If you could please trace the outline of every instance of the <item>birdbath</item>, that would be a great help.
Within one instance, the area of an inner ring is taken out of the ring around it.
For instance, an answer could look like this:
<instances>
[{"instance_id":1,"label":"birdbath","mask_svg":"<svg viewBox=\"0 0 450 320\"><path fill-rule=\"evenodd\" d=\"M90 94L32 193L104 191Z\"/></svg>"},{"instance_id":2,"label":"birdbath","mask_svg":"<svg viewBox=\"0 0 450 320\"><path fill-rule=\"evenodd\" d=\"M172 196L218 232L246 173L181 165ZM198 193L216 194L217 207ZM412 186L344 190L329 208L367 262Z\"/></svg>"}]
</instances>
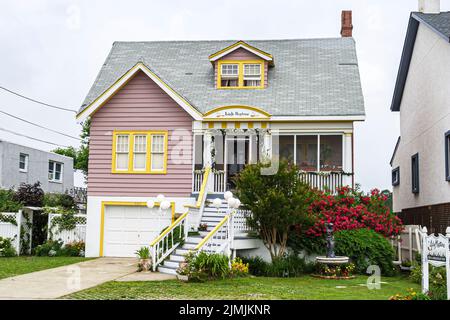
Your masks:
<instances>
[{"instance_id":1,"label":"birdbath","mask_svg":"<svg viewBox=\"0 0 450 320\"><path fill-rule=\"evenodd\" d=\"M326 256L319 256L315 258L317 263L325 266L329 269L336 269L337 266L349 263L349 257L343 256L336 256L334 250L335 244L333 234L333 223L328 223L325 225L326 229L327 252ZM343 277L337 276L331 276L315 275L317 276L327 278L350 278L347 276Z\"/></svg>"}]
</instances>

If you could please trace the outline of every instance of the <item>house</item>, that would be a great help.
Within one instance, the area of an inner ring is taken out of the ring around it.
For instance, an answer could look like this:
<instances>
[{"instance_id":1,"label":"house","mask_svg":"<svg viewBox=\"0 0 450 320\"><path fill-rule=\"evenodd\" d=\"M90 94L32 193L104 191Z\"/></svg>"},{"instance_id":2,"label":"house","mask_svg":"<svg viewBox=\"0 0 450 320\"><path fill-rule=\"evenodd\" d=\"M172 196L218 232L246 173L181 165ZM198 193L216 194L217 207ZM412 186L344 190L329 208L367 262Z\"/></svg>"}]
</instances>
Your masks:
<instances>
[{"instance_id":1,"label":"house","mask_svg":"<svg viewBox=\"0 0 450 320\"><path fill-rule=\"evenodd\" d=\"M184 230L198 228L200 222L208 224L198 237L190 237L176 254L205 244L206 239L213 239L225 225L225 205L216 210L208 200L223 196L224 192L234 188L233 179L247 164L274 157L285 158L301 167L303 178L315 187L335 189L341 185L354 185L353 140L354 121L364 121L365 113L354 40L352 34L351 11L343 11L341 37L321 39L193 41L115 42L78 114L78 121L91 120L88 185L87 256L133 256L136 249L152 242L152 246L172 232L175 226L186 223ZM233 250L254 248L250 241L235 241ZM180 257L174 257L172 269ZM157 235L174 221L162 235ZM146 206L150 199L152 210Z\"/></svg>"},{"instance_id":2,"label":"house","mask_svg":"<svg viewBox=\"0 0 450 320\"><path fill-rule=\"evenodd\" d=\"M450 221L450 159L449 155L450 137L450 91L448 85L450 81L450 12L440 12L438 0L420 2L420 11L411 13L393 97L391 111L400 113L400 135L391 161L393 193L393 210L408 224L426 225L431 232L444 232Z\"/></svg>"},{"instance_id":3,"label":"house","mask_svg":"<svg viewBox=\"0 0 450 320\"><path fill-rule=\"evenodd\" d=\"M73 159L65 156L24 146L6 141L0 139L0 188L7 189L12 188L16 188L22 183L33 184L37 182L41 182L41 188L46 192L61 193L73 188L74 182Z\"/></svg>"}]
</instances>

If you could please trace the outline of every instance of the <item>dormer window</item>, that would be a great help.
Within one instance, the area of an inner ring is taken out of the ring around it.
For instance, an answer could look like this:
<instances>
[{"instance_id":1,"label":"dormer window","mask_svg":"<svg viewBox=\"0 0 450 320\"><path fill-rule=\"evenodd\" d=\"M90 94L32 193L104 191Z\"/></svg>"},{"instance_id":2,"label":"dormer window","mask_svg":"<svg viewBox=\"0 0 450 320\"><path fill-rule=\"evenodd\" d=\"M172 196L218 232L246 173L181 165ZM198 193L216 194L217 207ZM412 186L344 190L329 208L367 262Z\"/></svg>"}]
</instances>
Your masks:
<instances>
[{"instance_id":1,"label":"dormer window","mask_svg":"<svg viewBox=\"0 0 450 320\"><path fill-rule=\"evenodd\" d=\"M245 87L260 87L261 85L261 64L244 64L244 79L243 77Z\"/></svg>"},{"instance_id":2,"label":"dormer window","mask_svg":"<svg viewBox=\"0 0 450 320\"><path fill-rule=\"evenodd\" d=\"M239 65L237 64L222 64L221 67L221 87L238 87L239 83Z\"/></svg>"}]
</instances>

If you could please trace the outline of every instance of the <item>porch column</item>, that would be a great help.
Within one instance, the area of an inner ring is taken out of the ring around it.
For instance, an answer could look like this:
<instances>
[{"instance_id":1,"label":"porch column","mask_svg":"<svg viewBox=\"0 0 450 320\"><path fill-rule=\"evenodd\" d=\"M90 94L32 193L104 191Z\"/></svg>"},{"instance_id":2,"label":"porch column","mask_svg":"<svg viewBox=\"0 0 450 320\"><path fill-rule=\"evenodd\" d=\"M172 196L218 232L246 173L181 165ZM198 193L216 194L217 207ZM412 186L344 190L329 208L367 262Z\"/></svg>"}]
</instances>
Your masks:
<instances>
[{"instance_id":1,"label":"porch column","mask_svg":"<svg viewBox=\"0 0 450 320\"><path fill-rule=\"evenodd\" d=\"M262 140L262 144L261 154L264 155L264 159L271 159L272 141L271 136L268 130L264 130L266 131L263 131L260 137Z\"/></svg>"},{"instance_id":2,"label":"porch column","mask_svg":"<svg viewBox=\"0 0 450 320\"><path fill-rule=\"evenodd\" d=\"M207 130L209 131L205 131L203 138L204 138L204 150L203 157L204 167L209 167L213 164L212 163L211 151L213 147L212 139L212 135L211 131Z\"/></svg>"},{"instance_id":3,"label":"porch column","mask_svg":"<svg viewBox=\"0 0 450 320\"><path fill-rule=\"evenodd\" d=\"M347 173L353 173L353 152L352 133L345 133L343 139L343 153L344 157L343 162L343 171ZM350 176L344 175L343 180L343 184L346 185L352 186L353 184L353 180L352 176Z\"/></svg>"}]
</instances>

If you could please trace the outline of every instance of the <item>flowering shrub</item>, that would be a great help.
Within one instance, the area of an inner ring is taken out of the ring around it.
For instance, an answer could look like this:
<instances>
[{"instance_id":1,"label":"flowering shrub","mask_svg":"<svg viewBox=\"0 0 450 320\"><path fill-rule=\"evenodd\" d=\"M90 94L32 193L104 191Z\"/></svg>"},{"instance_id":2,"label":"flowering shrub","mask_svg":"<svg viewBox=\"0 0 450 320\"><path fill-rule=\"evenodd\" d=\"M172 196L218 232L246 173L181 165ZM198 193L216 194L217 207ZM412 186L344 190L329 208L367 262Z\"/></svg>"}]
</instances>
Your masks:
<instances>
[{"instance_id":1,"label":"flowering shrub","mask_svg":"<svg viewBox=\"0 0 450 320\"><path fill-rule=\"evenodd\" d=\"M231 274L234 276L244 276L248 275L249 271L249 263L243 263L242 259L238 257L232 261L231 268Z\"/></svg>"},{"instance_id":2,"label":"flowering shrub","mask_svg":"<svg viewBox=\"0 0 450 320\"><path fill-rule=\"evenodd\" d=\"M12 244L12 240L10 238L6 238L0 237L0 257L9 257L16 256L17 254L15 249Z\"/></svg>"},{"instance_id":3,"label":"flowering shrub","mask_svg":"<svg viewBox=\"0 0 450 320\"><path fill-rule=\"evenodd\" d=\"M355 271L355 266L353 263L349 263L340 265L335 265L335 266L318 263L316 265L317 273L318 275L326 277L340 278L344 278L351 277L353 274L354 269Z\"/></svg>"},{"instance_id":4,"label":"flowering shrub","mask_svg":"<svg viewBox=\"0 0 450 320\"><path fill-rule=\"evenodd\" d=\"M431 299L428 295L418 292L420 293L414 292L416 291L412 288L411 288L407 290L407 294L396 294L390 297L389 300L431 300Z\"/></svg>"},{"instance_id":5,"label":"flowering shrub","mask_svg":"<svg viewBox=\"0 0 450 320\"><path fill-rule=\"evenodd\" d=\"M317 198L313 200L309 208L309 214L315 223L306 230L307 237L322 237L326 234L325 224L333 222L335 231L342 230L348 230L364 228L369 228L387 237L398 235L402 229L402 223L400 219L392 213L386 203L387 199L386 195L380 193L378 189L374 189L368 195L348 187L343 187L337 190L337 195L332 195L322 192L317 191Z\"/></svg>"}]
</instances>

